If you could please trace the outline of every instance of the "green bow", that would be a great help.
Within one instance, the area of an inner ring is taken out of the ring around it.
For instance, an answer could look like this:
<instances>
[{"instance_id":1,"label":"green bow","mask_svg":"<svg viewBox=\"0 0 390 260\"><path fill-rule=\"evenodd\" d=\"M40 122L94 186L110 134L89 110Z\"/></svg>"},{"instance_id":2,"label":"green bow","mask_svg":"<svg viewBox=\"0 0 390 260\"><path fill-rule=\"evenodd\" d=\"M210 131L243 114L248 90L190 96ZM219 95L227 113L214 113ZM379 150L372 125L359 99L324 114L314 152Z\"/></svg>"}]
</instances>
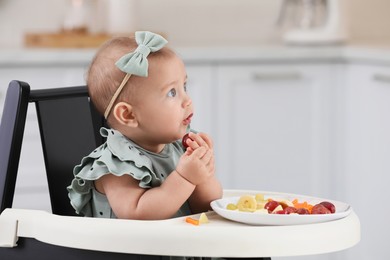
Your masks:
<instances>
[{"instance_id":1,"label":"green bow","mask_svg":"<svg viewBox=\"0 0 390 260\"><path fill-rule=\"evenodd\" d=\"M133 52L127 54L121 57L115 64L120 70L126 73L139 76L146 77L148 76L148 62L147 57L151 52L155 52L161 49L167 44L167 40L161 36L157 34L147 31L139 31L135 33L135 39L138 45L137 49Z\"/></svg>"}]
</instances>

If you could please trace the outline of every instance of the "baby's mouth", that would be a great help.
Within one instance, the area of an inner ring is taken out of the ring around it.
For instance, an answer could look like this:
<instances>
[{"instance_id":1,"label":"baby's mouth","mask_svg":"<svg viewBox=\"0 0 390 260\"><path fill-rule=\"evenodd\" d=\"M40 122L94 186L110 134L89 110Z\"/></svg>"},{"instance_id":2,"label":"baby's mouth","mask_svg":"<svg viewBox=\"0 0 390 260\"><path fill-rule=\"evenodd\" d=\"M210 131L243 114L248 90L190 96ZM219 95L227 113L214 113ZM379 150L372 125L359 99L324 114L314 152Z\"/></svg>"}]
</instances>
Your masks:
<instances>
[{"instance_id":1,"label":"baby's mouth","mask_svg":"<svg viewBox=\"0 0 390 260\"><path fill-rule=\"evenodd\" d=\"M189 125L191 123L191 119L193 115L193 113L191 113L187 118L183 120L183 122L185 125Z\"/></svg>"}]
</instances>

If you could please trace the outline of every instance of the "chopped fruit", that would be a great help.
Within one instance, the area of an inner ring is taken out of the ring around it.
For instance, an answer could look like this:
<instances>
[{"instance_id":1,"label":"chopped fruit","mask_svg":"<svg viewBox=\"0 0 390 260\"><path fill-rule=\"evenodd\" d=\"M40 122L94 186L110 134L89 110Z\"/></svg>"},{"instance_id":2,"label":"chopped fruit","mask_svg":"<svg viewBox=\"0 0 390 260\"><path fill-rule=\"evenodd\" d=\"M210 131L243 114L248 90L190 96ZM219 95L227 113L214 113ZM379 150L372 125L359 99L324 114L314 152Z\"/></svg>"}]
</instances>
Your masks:
<instances>
[{"instance_id":1,"label":"chopped fruit","mask_svg":"<svg viewBox=\"0 0 390 260\"><path fill-rule=\"evenodd\" d=\"M313 206L313 205L310 204L305 201L306 202L300 203L299 203L297 199L294 199L292 202L295 208L299 209L300 208L304 208L308 210L309 212L310 213Z\"/></svg>"},{"instance_id":2,"label":"chopped fruit","mask_svg":"<svg viewBox=\"0 0 390 260\"><path fill-rule=\"evenodd\" d=\"M309 210L305 208L298 208L296 212L297 214L302 215L310 214Z\"/></svg>"},{"instance_id":3,"label":"chopped fruit","mask_svg":"<svg viewBox=\"0 0 390 260\"><path fill-rule=\"evenodd\" d=\"M297 198L292 201L287 199L273 198L265 198L263 194L259 193L254 195L244 195L240 197L237 203L231 203L227 204L226 209L231 210L235 210L247 212L254 212L262 214L297 214L301 215L318 214L328 214L335 213L336 211L335 205L327 201L323 201L315 205L309 204L307 201L299 202Z\"/></svg>"},{"instance_id":4,"label":"chopped fruit","mask_svg":"<svg viewBox=\"0 0 390 260\"><path fill-rule=\"evenodd\" d=\"M264 208L268 210L269 213L273 212L275 209L276 208L280 205L279 202L272 200L268 202L267 202L264 207Z\"/></svg>"},{"instance_id":5,"label":"chopped fruit","mask_svg":"<svg viewBox=\"0 0 390 260\"><path fill-rule=\"evenodd\" d=\"M193 140L189 137L189 133L188 133L184 135L182 139L182 143L183 147L187 149L188 148L187 139Z\"/></svg>"},{"instance_id":6,"label":"chopped fruit","mask_svg":"<svg viewBox=\"0 0 390 260\"><path fill-rule=\"evenodd\" d=\"M199 224L202 224L209 223L209 221L207 215L205 213L201 213L200 217L199 218Z\"/></svg>"},{"instance_id":7,"label":"chopped fruit","mask_svg":"<svg viewBox=\"0 0 390 260\"><path fill-rule=\"evenodd\" d=\"M237 205L233 203L229 203L226 208L229 210L237 210Z\"/></svg>"},{"instance_id":8,"label":"chopped fruit","mask_svg":"<svg viewBox=\"0 0 390 260\"><path fill-rule=\"evenodd\" d=\"M335 213L335 207L333 203L326 201L324 201L318 204L321 204L327 208L331 213Z\"/></svg>"},{"instance_id":9,"label":"chopped fruit","mask_svg":"<svg viewBox=\"0 0 390 260\"><path fill-rule=\"evenodd\" d=\"M237 206L238 210L243 211L254 212L257 208L257 203L254 197L250 195L244 195L242 196L241 196L237 204Z\"/></svg>"},{"instance_id":10,"label":"chopped fruit","mask_svg":"<svg viewBox=\"0 0 390 260\"><path fill-rule=\"evenodd\" d=\"M283 211L283 208L280 204L275 208L274 209L271 213L275 213L279 211Z\"/></svg>"},{"instance_id":11,"label":"chopped fruit","mask_svg":"<svg viewBox=\"0 0 390 260\"><path fill-rule=\"evenodd\" d=\"M255 198L258 203L261 202L265 201L264 200L264 194L259 193L255 195Z\"/></svg>"},{"instance_id":12,"label":"chopped fruit","mask_svg":"<svg viewBox=\"0 0 390 260\"><path fill-rule=\"evenodd\" d=\"M279 203L283 208L283 209L287 207L294 207L294 205L291 201L287 200L277 200Z\"/></svg>"},{"instance_id":13,"label":"chopped fruit","mask_svg":"<svg viewBox=\"0 0 390 260\"><path fill-rule=\"evenodd\" d=\"M288 207L284 208L284 210L286 213L287 214L297 213L297 209L295 207L287 206Z\"/></svg>"},{"instance_id":14,"label":"chopped fruit","mask_svg":"<svg viewBox=\"0 0 390 260\"><path fill-rule=\"evenodd\" d=\"M331 212L330 210L323 205L321 204L317 204L315 205L314 205L311 211L311 214L330 214Z\"/></svg>"},{"instance_id":15,"label":"chopped fruit","mask_svg":"<svg viewBox=\"0 0 390 260\"><path fill-rule=\"evenodd\" d=\"M186 217L185 220L188 224L189 223L193 225L199 225L209 223L209 221L207 215L205 213L201 213L199 219L195 219L191 217Z\"/></svg>"}]
</instances>

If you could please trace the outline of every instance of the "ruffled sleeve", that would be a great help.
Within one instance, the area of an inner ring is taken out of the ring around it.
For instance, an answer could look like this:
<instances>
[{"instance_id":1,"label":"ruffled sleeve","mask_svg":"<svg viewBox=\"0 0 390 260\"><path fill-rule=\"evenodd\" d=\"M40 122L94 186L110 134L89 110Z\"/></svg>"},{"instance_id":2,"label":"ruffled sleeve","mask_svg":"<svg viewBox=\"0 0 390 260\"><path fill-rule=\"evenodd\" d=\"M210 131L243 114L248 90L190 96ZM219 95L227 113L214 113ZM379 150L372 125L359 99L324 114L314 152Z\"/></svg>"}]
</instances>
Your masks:
<instances>
[{"instance_id":1,"label":"ruffled sleeve","mask_svg":"<svg viewBox=\"0 0 390 260\"><path fill-rule=\"evenodd\" d=\"M92 197L93 181L107 174L113 174L117 176L121 176L127 174L139 181L139 186L143 188L149 188L159 186L162 181L154 172L151 160L138 149L125 137L119 132L113 129L101 128L100 132L102 136L107 138L107 141L87 156L82 159L81 164L77 165L73 170L74 178L70 186L68 186L68 194L72 205L75 209L77 214L81 214L85 216L92 216L92 208L91 201Z\"/></svg>"}]
</instances>

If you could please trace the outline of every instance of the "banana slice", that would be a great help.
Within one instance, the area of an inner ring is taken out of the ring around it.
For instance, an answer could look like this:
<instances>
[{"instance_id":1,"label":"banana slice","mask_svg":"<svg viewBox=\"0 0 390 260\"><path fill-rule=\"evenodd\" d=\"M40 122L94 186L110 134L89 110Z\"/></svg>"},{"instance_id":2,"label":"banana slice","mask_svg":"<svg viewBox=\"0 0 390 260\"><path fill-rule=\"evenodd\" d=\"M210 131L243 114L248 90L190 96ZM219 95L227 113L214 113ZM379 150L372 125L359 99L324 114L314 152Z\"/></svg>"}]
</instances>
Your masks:
<instances>
[{"instance_id":1,"label":"banana slice","mask_svg":"<svg viewBox=\"0 0 390 260\"><path fill-rule=\"evenodd\" d=\"M207 215L205 213L201 213L200 217L199 218L199 224L202 224L209 223L209 221Z\"/></svg>"},{"instance_id":2,"label":"banana slice","mask_svg":"<svg viewBox=\"0 0 390 260\"><path fill-rule=\"evenodd\" d=\"M239 211L253 212L256 211L257 207L257 202L255 198L251 195L244 195L242 196L241 196L237 204L237 207Z\"/></svg>"},{"instance_id":3,"label":"banana slice","mask_svg":"<svg viewBox=\"0 0 390 260\"><path fill-rule=\"evenodd\" d=\"M226 209L231 210L237 210L237 205L233 203L229 203L228 205L227 203Z\"/></svg>"},{"instance_id":4,"label":"banana slice","mask_svg":"<svg viewBox=\"0 0 390 260\"><path fill-rule=\"evenodd\" d=\"M259 193L255 195L255 198L258 203L264 201L265 201L264 198L264 194L260 193Z\"/></svg>"}]
</instances>

